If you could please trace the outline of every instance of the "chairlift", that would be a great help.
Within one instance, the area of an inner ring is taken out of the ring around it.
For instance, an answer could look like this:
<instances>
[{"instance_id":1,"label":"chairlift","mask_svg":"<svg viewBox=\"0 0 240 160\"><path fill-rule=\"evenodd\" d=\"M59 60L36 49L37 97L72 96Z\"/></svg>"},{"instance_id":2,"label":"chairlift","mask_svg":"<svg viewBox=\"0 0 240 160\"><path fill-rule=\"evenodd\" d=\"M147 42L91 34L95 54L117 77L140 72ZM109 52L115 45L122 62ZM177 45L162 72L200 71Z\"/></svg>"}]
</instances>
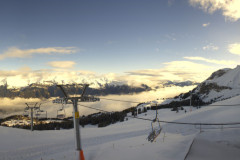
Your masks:
<instances>
[{"instance_id":1,"label":"chairlift","mask_svg":"<svg viewBox=\"0 0 240 160\"><path fill-rule=\"evenodd\" d=\"M25 108L23 114L24 117L28 117L29 115L29 113Z\"/></svg>"},{"instance_id":2,"label":"chairlift","mask_svg":"<svg viewBox=\"0 0 240 160\"><path fill-rule=\"evenodd\" d=\"M35 115L37 119L40 115L40 114L37 110L35 114Z\"/></svg>"},{"instance_id":3,"label":"chairlift","mask_svg":"<svg viewBox=\"0 0 240 160\"><path fill-rule=\"evenodd\" d=\"M160 125L160 121L159 123L158 118L157 120L155 119L151 122L152 130L149 134L148 137L148 141L153 142L161 132L162 128ZM158 123L158 126L154 127L153 123L154 125L154 123Z\"/></svg>"},{"instance_id":4,"label":"chairlift","mask_svg":"<svg viewBox=\"0 0 240 160\"><path fill-rule=\"evenodd\" d=\"M57 109L57 118L62 119L66 117L66 115L65 111L64 106L65 103L62 103L62 109L61 107L58 111Z\"/></svg>"},{"instance_id":5,"label":"chairlift","mask_svg":"<svg viewBox=\"0 0 240 160\"><path fill-rule=\"evenodd\" d=\"M42 120L42 118L47 118L47 111L41 110L40 108L41 104L40 102L39 106L34 108L36 110L37 110L35 114L36 118L39 119L40 119L40 115ZM44 117L41 116L44 115Z\"/></svg>"},{"instance_id":6,"label":"chairlift","mask_svg":"<svg viewBox=\"0 0 240 160\"><path fill-rule=\"evenodd\" d=\"M147 139L149 140L147 141L153 142L158 136L158 134L159 136L162 130L162 128L159 121L158 117L157 106L156 107L156 116L154 120L153 118L153 121L151 123L152 130L149 134ZM158 125L155 125L156 124Z\"/></svg>"},{"instance_id":7,"label":"chairlift","mask_svg":"<svg viewBox=\"0 0 240 160\"><path fill-rule=\"evenodd\" d=\"M35 115L37 115L35 116L39 119L42 119L47 118L47 111L42 110L38 110Z\"/></svg>"}]
</instances>

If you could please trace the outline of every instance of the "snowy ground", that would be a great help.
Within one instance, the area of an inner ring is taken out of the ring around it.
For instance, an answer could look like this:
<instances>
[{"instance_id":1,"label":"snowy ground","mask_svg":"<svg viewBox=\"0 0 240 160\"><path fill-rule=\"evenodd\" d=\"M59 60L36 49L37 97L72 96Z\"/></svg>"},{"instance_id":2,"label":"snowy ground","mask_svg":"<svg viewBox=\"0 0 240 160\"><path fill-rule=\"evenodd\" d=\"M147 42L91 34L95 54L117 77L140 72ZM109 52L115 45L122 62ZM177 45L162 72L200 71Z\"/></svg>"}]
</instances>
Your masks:
<instances>
[{"instance_id":1,"label":"snowy ground","mask_svg":"<svg viewBox=\"0 0 240 160\"><path fill-rule=\"evenodd\" d=\"M143 160L147 159L156 160L183 160L188 153L187 159L193 160L204 159L218 160L227 159L221 153L227 153L229 159L238 159L240 151L240 128L227 128L225 126L217 128L214 126L202 127L202 132L200 133L199 126L168 124L161 124L163 128L162 132L155 142L151 143L146 140L148 134L151 130L150 122L136 119L129 118L129 120L103 128L97 128L93 126L87 126L81 129L83 148L86 160L118 160L122 159L129 160ZM65 160L76 159L76 156L73 130L47 131L36 131L32 132L25 130L12 128L0 127L0 160ZM191 122L225 123L230 122L240 122L240 106L207 106L200 109L185 113L181 110L179 113L173 112L168 109L159 110L159 119L168 121ZM226 104L240 104L240 95L228 100L216 103L217 105ZM149 118L154 119L155 111L148 111L146 117L143 113L140 117ZM189 152L190 145L191 147Z\"/></svg>"}]
</instances>

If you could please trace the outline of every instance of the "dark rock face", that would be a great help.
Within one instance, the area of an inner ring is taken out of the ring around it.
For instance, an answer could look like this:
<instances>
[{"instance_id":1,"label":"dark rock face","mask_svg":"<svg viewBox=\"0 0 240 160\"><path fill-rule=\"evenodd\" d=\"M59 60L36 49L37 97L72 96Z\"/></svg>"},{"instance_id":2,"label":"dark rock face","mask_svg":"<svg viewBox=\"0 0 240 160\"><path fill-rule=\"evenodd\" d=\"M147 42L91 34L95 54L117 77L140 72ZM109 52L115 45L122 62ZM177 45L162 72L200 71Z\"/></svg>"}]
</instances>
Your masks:
<instances>
[{"instance_id":1,"label":"dark rock face","mask_svg":"<svg viewBox=\"0 0 240 160\"><path fill-rule=\"evenodd\" d=\"M221 69L213 73L212 74L207 80L214 80L212 79L216 78L220 77L226 73L229 69L224 69L226 70Z\"/></svg>"},{"instance_id":2,"label":"dark rock face","mask_svg":"<svg viewBox=\"0 0 240 160\"><path fill-rule=\"evenodd\" d=\"M231 87L223 86L219 86L215 83L211 83L207 84L206 83L202 83L199 87L199 94L207 94L212 90L216 90L214 91L219 92L225 89L231 89Z\"/></svg>"}]
</instances>

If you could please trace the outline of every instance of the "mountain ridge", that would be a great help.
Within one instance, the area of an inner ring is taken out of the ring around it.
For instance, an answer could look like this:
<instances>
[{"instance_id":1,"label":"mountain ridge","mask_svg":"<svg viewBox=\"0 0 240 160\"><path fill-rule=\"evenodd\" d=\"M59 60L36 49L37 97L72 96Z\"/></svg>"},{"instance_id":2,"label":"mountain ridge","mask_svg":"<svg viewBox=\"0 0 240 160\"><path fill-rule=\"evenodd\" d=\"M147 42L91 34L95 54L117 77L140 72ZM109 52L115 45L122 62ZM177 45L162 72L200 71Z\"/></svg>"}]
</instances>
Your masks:
<instances>
[{"instance_id":1,"label":"mountain ridge","mask_svg":"<svg viewBox=\"0 0 240 160\"><path fill-rule=\"evenodd\" d=\"M186 86L197 85L198 83L197 82L187 81L180 82L170 81L161 81L158 86L152 87L149 86L145 84L143 84L136 86L132 86L122 83L113 82L109 83L101 84L100 81L97 88L95 88L90 86L87 91L86 94L91 95L103 96L113 94L130 94L139 93L141 92L153 90L166 87L177 86L183 87ZM47 98L56 97L60 96L61 98L63 96L61 90L55 86L57 83L49 85L38 83L33 83L27 86L19 88L10 88L9 90L7 83L4 83L6 84L0 86L0 97L4 97L13 98L17 97L28 98ZM72 86L68 88L68 91L70 91L75 94L79 94L82 92L81 88L76 88Z\"/></svg>"},{"instance_id":2,"label":"mountain ridge","mask_svg":"<svg viewBox=\"0 0 240 160\"><path fill-rule=\"evenodd\" d=\"M183 101L187 102L183 104L190 104L190 97L192 100L192 105L203 104L208 104L219 101L223 100L240 95L240 66L239 64L236 68L232 69L227 68L218 70L214 72L204 81L198 85L192 90L186 93L183 93L171 99L166 100L161 104L163 105L167 105L171 103L183 102Z\"/></svg>"}]
</instances>

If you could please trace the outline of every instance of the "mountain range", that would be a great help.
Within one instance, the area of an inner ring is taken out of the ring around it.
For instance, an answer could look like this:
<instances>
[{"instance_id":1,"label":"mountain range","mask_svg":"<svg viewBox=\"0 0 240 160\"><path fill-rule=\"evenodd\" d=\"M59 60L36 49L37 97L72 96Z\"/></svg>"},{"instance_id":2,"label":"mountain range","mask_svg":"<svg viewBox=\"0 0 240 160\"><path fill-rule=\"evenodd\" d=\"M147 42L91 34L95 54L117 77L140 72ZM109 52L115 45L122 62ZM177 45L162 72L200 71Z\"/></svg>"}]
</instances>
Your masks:
<instances>
[{"instance_id":1,"label":"mountain range","mask_svg":"<svg viewBox=\"0 0 240 160\"><path fill-rule=\"evenodd\" d=\"M118 82L110 81L108 83L105 81L100 81L102 82L95 81L94 86L93 88L91 84L90 86L87 90L86 94L88 95L92 95L103 96L113 94L131 94L158 89L161 88L174 86L178 86L182 87L187 86L197 85L198 83L190 81L177 82L169 81L163 81L159 82L159 86L151 87L145 84L143 84L139 86L132 86L122 83ZM60 96L61 97L63 96L61 91L56 85L56 83L50 85L38 83L34 83L30 84L27 86L19 88L8 88L8 86L6 82L5 84L0 86L0 97L6 97L13 98L17 97L28 98L45 98L56 97ZM82 90L81 88L77 88L73 85L65 89L70 93L73 94L81 94ZM97 83L97 88L96 86Z\"/></svg>"}]
</instances>

